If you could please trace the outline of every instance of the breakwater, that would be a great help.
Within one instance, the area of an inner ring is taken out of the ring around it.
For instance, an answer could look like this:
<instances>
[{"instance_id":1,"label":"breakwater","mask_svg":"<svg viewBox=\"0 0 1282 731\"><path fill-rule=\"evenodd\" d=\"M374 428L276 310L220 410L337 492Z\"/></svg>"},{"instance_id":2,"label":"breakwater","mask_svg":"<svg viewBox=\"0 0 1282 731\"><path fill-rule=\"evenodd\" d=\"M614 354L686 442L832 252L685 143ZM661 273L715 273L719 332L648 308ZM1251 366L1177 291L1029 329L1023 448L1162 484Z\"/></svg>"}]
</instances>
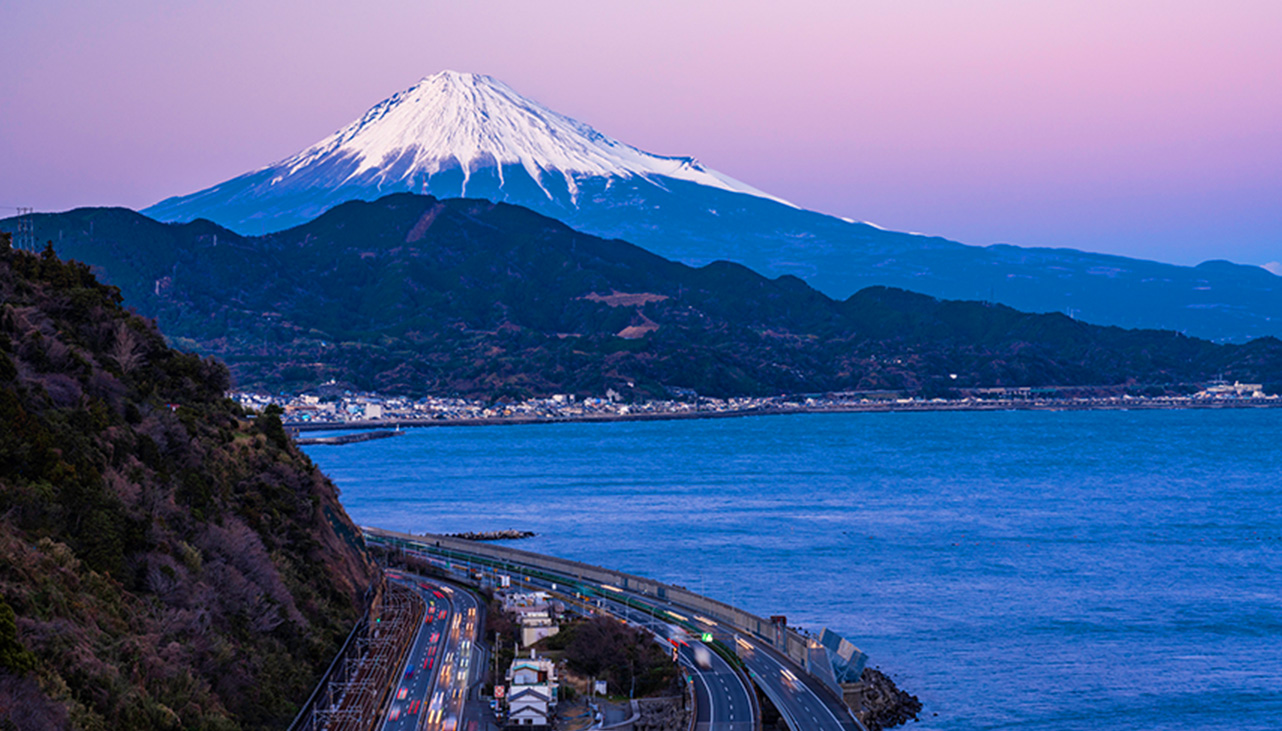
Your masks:
<instances>
[{"instance_id":1,"label":"breakwater","mask_svg":"<svg viewBox=\"0 0 1282 731\"><path fill-rule=\"evenodd\" d=\"M446 534L449 537L472 541L486 541L523 539L535 537L537 533L530 531L522 531L510 530L504 530L477 532L469 532Z\"/></svg>"},{"instance_id":2,"label":"breakwater","mask_svg":"<svg viewBox=\"0 0 1282 731\"><path fill-rule=\"evenodd\" d=\"M380 430L376 431L365 431L341 435L325 437L296 437L295 442L299 445L338 445L362 442L399 436L404 432L391 430Z\"/></svg>"}]
</instances>

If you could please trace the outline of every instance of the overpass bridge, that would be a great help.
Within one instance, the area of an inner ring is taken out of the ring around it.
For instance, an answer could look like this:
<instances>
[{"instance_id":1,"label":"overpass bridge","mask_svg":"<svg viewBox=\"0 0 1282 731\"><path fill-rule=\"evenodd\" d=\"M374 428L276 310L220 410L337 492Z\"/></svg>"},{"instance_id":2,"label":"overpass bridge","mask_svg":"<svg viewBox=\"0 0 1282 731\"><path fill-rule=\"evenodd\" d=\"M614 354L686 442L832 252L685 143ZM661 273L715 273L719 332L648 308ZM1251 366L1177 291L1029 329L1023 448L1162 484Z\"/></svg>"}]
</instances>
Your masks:
<instances>
[{"instance_id":1,"label":"overpass bridge","mask_svg":"<svg viewBox=\"0 0 1282 731\"><path fill-rule=\"evenodd\" d=\"M849 643L827 630L823 642L786 626L783 622L763 618L681 587L611 569L527 551L433 534L414 535L367 527L361 530L371 542L466 563L477 567L563 585L568 583L584 595L661 615L668 623L681 625L698 634L708 633L736 651L755 683L772 702L793 731L865 731L843 700L840 682L858 677L867 658Z\"/></svg>"}]
</instances>

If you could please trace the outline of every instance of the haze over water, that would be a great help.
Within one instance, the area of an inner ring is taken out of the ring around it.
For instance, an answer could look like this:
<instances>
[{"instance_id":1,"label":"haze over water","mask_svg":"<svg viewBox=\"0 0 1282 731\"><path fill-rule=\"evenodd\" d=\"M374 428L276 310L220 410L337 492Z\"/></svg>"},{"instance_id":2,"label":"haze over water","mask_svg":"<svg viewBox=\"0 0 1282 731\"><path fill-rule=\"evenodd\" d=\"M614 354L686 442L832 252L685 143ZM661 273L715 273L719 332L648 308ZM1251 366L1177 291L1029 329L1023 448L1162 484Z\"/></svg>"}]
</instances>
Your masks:
<instances>
[{"instance_id":1,"label":"haze over water","mask_svg":"<svg viewBox=\"0 0 1282 731\"><path fill-rule=\"evenodd\" d=\"M842 632L926 704L918 729L1209 729L1276 729L1282 714L1282 451L1282 410L1045 412L799 415L725 420L417 429L400 438L305 450L342 490L342 501L357 523L399 530L445 532L518 527L541 535L512 545L672 581L763 615L784 613L793 625Z\"/></svg>"}]
</instances>

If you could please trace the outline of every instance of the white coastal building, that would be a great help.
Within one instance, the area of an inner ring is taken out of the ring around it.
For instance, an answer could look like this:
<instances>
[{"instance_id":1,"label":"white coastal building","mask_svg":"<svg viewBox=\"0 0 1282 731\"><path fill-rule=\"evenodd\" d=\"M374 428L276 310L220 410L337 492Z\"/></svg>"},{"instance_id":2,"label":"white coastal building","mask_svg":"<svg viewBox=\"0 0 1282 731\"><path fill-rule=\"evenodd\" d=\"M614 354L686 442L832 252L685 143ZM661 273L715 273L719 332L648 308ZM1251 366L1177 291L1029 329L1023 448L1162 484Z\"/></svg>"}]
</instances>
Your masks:
<instances>
[{"instance_id":1,"label":"white coastal building","mask_svg":"<svg viewBox=\"0 0 1282 731\"><path fill-rule=\"evenodd\" d=\"M551 660L536 657L533 650L530 658L515 658L506 675L508 686L505 695L507 706L507 717L506 728L538 731L551 728L551 721L557 702L557 683L555 665Z\"/></svg>"}]
</instances>

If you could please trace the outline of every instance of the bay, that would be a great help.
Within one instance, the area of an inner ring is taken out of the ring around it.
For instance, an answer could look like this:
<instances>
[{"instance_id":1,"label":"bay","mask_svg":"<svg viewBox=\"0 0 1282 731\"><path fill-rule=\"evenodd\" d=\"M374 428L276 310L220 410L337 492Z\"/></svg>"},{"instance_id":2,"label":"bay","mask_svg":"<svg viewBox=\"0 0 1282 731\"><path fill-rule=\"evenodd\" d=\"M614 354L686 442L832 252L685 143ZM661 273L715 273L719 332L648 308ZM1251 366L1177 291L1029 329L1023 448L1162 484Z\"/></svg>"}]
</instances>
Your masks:
<instances>
[{"instance_id":1,"label":"bay","mask_svg":"<svg viewBox=\"0 0 1282 731\"><path fill-rule=\"evenodd\" d=\"M762 615L786 614L791 624L841 632L926 705L917 729L1196 729L1277 729L1282 702L1282 409L1241 410L815 414L709 420L411 429L403 437L341 446L310 446L305 451L341 488L343 504L358 523L411 532L452 532L515 528L540 534L512 545L675 582Z\"/></svg>"}]
</instances>

